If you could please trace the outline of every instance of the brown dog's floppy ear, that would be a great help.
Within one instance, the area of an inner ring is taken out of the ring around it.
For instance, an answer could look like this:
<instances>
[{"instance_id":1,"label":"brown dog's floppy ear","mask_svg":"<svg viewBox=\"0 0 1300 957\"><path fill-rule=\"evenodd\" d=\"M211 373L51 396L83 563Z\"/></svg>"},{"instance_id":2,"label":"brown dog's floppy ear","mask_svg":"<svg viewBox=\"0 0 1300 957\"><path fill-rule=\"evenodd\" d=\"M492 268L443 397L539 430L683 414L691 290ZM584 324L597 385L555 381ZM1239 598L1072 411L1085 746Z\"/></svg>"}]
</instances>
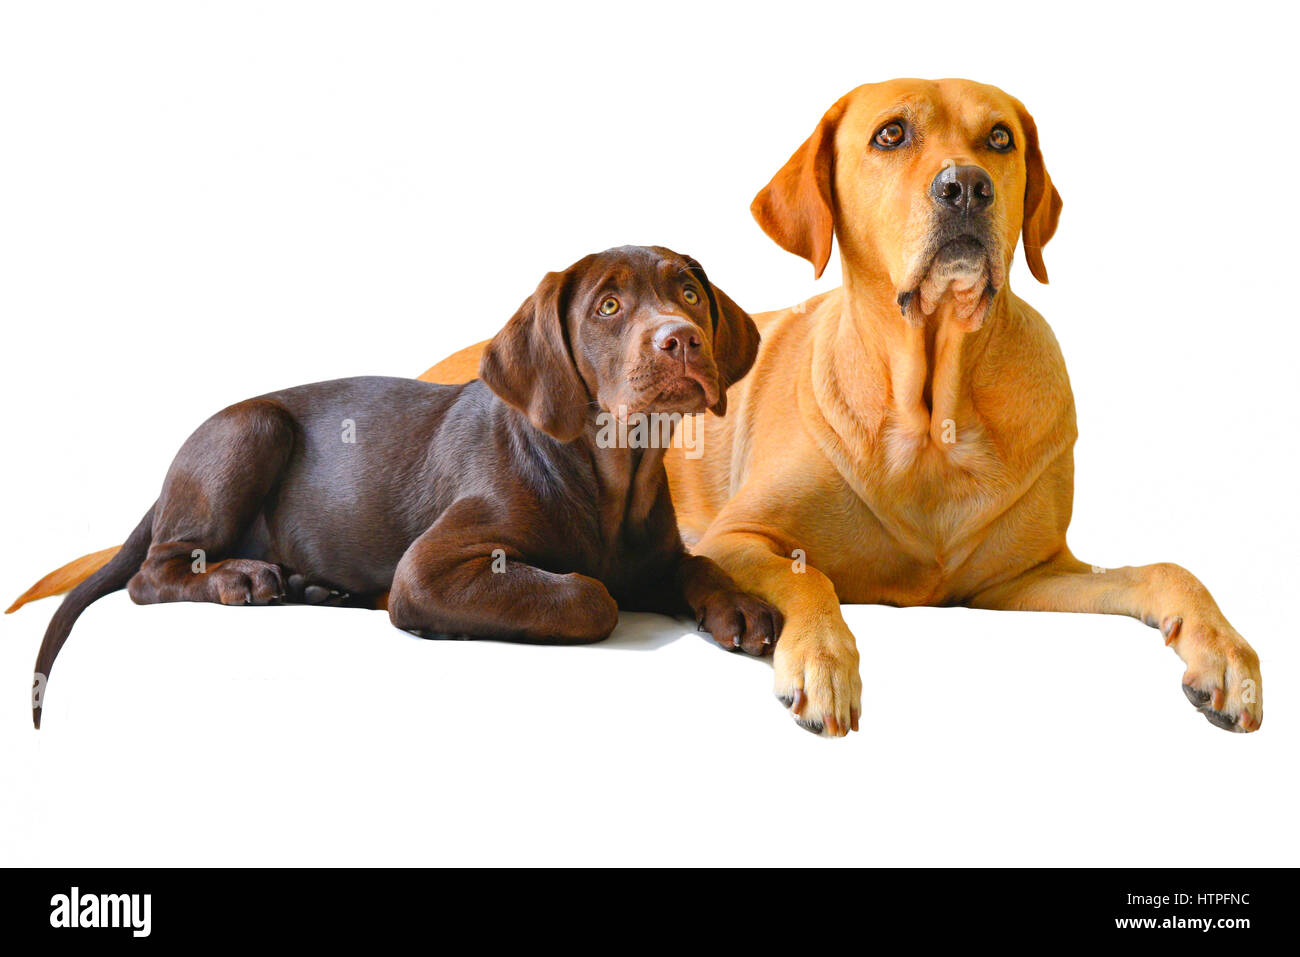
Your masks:
<instances>
[{"instance_id":1,"label":"brown dog's floppy ear","mask_svg":"<svg viewBox=\"0 0 1300 957\"><path fill-rule=\"evenodd\" d=\"M829 260L834 236L833 173L835 132L845 108L840 100L825 114L814 132L758 194L751 205L751 212L762 229L785 250L807 259L815 266L815 278L820 278Z\"/></svg>"},{"instance_id":2,"label":"brown dog's floppy ear","mask_svg":"<svg viewBox=\"0 0 1300 957\"><path fill-rule=\"evenodd\" d=\"M1042 249L1052 237L1056 229L1063 203L1047 172L1041 153L1035 121L1022 104L1016 99L1015 105L1025 137L1026 184L1023 219L1023 246L1026 259L1033 276L1042 283L1048 283L1048 275L1042 256Z\"/></svg>"},{"instance_id":3,"label":"brown dog's floppy ear","mask_svg":"<svg viewBox=\"0 0 1300 957\"><path fill-rule=\"evenodd\" d=\"M689 256L686 259L689 271L703 287L709 303L712 326L712 350L719 377L719 398L709 410L719 416L725 415L727 406L727 389L746 375L756 359L761 336L753 319L720 289L713 285L698 262Z\"/></svg>"},{"instance_id":4,"label":"brown dog's floppy ear","mask_svg":"<svg viewBox=\"0 0 1300 957\"><path fill-rule=\"evenodd\" d=\"M478 376L505 402L525 413L534 426L562 442L572 441L580 435L585 425L589 396L576 368L569 343L564 318L569 272L552 272L545 276L535 291L522 305L506 325L484 348Z\"/></svg>"}]
</instances>

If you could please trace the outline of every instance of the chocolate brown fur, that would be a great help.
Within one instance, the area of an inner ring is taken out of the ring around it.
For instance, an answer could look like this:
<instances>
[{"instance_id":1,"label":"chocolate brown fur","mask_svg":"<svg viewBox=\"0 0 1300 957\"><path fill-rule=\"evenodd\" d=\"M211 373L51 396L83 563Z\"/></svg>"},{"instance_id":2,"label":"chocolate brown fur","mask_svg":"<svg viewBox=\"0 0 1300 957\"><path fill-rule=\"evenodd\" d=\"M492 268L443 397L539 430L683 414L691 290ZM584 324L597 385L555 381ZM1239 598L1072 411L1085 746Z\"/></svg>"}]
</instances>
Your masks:
<instances>
[{"instance_id":1,"label":"chocolate brown fur","mask_svg":"<svg viewBox=\"0 0 1300 957\"><path fill-rule=\"evenodd\" d=\"M481 378L455 387L380 376L338 380L291 388L235 404L208 419L183 445L167 474L161 494L119 554L69 594L52 619L38 657L33 719L39 728L44 684L76 618L91 601L125 586L135 602L203 601L237 605L300 602L386 607L395 626L423 635L462 634L482 638L560 644L600 641L615 628L619 608L695 616L720 644L760 655L770 650L782 623L776 609L744 593L710 560L688 555L679 537L660 448L604 448L598 440L598 413L624 406L631 412L723 412L727 388L750 369L759 339L751 318L711 284L695 261L662 248L626 247L587 257L561 273L550 273L485 351ZM600 304L613 298L619 309L604 316Z\"/></svg>"}]
</instances>

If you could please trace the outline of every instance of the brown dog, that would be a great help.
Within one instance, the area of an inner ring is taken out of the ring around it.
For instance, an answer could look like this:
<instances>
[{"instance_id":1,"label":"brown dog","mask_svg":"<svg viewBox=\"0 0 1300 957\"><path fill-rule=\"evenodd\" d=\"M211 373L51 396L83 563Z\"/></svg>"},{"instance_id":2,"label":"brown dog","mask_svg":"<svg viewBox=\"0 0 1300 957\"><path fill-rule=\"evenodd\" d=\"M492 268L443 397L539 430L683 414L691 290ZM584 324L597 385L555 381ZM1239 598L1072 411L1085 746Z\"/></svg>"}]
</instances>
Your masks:
<instances>
[{"instance_id":1,"label":"brown dog","mask_svg":"<svg viewBox=\"0 0 1300 957\"><path fill-rule=\"evenodd\" d=\"M1062 357L1046 321L1007 288L1006 274L1019 237L1035 278L1047 281L1041 250L1054 233L1062 204L1044 166L1033 119L1018 101L997 89L963 80L901 80L859 87L836 103L752 205L760 225L784 248L810 260L820 276L838 236L845 285L792 308L755 317L765 337L755 369L731 395L732 415L707 424L701 460L669 456L669 474L683 536L747 587L774 602L787 616L775 659L775 689L805 727L837 735L856 726L861 690L856 644L839 611L839 601L1126 614L1156 627L1187 665L1182 684L1190 701L1218 726L1245 732L1259 727L1263 711L1258 658L1190 572L1171 564L1101 570L1075 559L1065 544L1073 494L1074 405ZM466 381L477 367L481 343L442 361L421 378L442 382ZM39 598L84 573L75 563L48 576L27 595Z\"/></svg>"},{"instance_id":2,"label":"brown dog","mask_svg":"<svg viewBox=\"0 0 1300 957\"><path fill-rule=\"evenodd\" d=\"M727 649L766 654L780 632L780 614L761 600L743 593L709 558L688 555L678 532L663 465L667 437L684 414L725 411L727 389L750 369L759 340L752 319L711 284L696 261L661 248L626 247L587 257L561 273L550 273L483 353L480 378L460 386L375 377L335 380L283 390L230 406L209 419L185 442L169 470L160 495L120 551L69 595L49 624L37 661L33 716L38 728L46 679L77 617L93 600L125 586L136 603L199 601L238 605L289 601L386 607L395 626L423 635L449 634L554 644L600 641L613 631L619 608L692 615Z\"/></svg>"}]
</instances>

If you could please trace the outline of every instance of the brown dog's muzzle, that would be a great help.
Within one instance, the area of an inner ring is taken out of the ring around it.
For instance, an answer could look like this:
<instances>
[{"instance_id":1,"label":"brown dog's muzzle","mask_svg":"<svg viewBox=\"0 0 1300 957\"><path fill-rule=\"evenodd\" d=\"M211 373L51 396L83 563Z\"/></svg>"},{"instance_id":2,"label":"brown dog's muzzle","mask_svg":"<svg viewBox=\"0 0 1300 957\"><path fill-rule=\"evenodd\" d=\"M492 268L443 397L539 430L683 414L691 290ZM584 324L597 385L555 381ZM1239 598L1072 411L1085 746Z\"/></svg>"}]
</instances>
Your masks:
<instances>
[{"instance_id":1,"label":"brown dog's muzzle","mask_svg":"<svg viewBox=\"0 0 1300 957\"><path fill-rule=\"evenodd\" d=\"M716 403L720 395L720 386L716 366L702 330L694 323L674 317L662 320L651 327L643 354L645 364L641 376L635 376L643 402L648 407L670 406L672 411L683 411L701 402L700 410Z\"/></svg>"}]
</instances>

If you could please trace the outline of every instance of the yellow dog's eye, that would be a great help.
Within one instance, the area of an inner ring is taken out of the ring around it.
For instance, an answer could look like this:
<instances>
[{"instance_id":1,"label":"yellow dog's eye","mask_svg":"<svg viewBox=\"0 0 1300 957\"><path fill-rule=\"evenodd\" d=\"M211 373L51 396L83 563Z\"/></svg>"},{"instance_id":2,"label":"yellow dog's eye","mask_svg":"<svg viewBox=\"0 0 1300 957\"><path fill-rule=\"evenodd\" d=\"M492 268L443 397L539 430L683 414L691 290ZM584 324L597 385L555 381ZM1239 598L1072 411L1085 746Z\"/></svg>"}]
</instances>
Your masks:
<instances>
[{"instance_id":1,"label":"yellow dog's eye","mask_svg":"<svg viewBox=\"0 0 1300 957\"><path fill-rule=\"evenodd\" d=\"M1008 151L1013 146L1013 139L1010 130L1006 127L1002 125L997 125L991 132L988 138L988 145L993 149L1000 152Z\"/></svg>"},{"instance_id":2,"label":"yellow dog's eye","mask_svg":"<svg viewBox=\"0 0 1300 957\"><path fill-rule=\"evenodd\" d=\"M883 149L893 149L899 146L904 142L906 135L905 129L901 123L895 121L887 124L878 130L874 138L874 142L877 147Z\"/></svg>"},{"instance_id":3,"label":"yellow dog's eye","mask_svg":"<svg viewBox=\"0 0 1300 957\"><path fill-rule=\"evenodd\" d=\"M697 304L699 301L699 296L693 288L688 287L683 290L683 297L686 303L693 305Z\"/></svg>"},{"instance_id":4,"label":"yellow dog's eye","mask_svg":"<svg viewBox=\"0 0 1300 957\"><path fill-rule=\"evenodd\" d=\"M600 303L598 309L600 314L607 317L612 316L619 312L621 307L619 301L613 297L606 297Z\"/></svg>"}]
</instances>

